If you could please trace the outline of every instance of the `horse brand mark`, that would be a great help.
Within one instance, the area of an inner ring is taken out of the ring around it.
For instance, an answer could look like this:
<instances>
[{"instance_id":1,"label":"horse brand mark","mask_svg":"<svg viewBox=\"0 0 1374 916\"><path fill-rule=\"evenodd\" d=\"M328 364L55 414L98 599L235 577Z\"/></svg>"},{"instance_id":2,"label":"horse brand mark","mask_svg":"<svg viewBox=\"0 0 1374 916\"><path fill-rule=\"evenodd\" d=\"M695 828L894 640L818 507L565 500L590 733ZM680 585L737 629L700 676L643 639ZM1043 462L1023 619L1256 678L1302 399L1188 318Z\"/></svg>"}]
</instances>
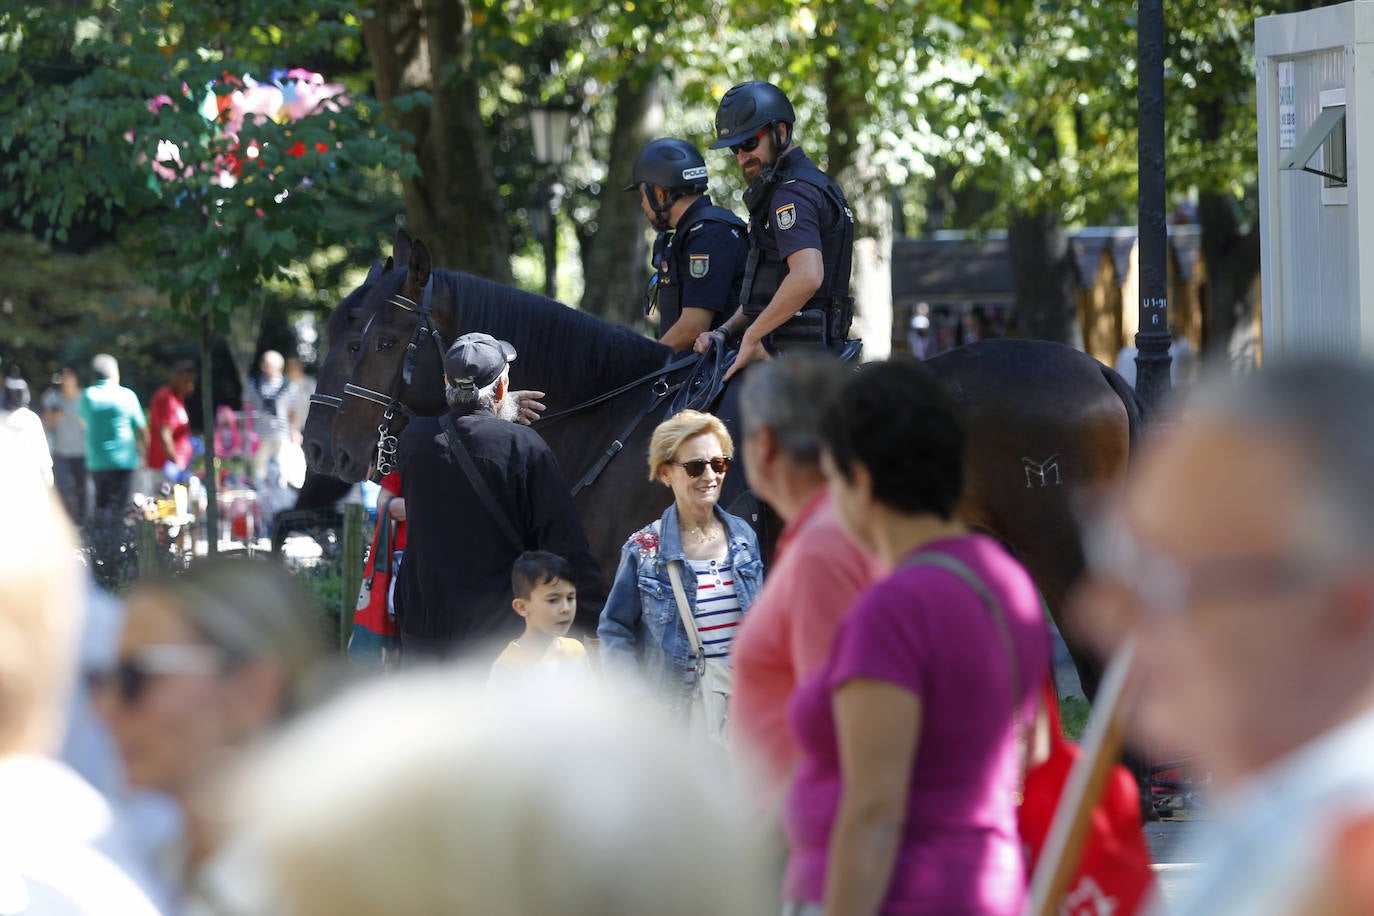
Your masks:
<instances>
[{"instance_id":1,"label":"horse brand mark","mask_svg":"<svg viewBox=\"0 0 1374 916\"><path fill-rule=\"evenodd\" d=\"M796 223L796 214L794 204L787 204L776 210L776 215L778 227L783 230L788 230Z\"/></svg>"},{"instance_id":2,"label":"horse brand mark","mask_svg":"<svg viewBox=\"0 0 1374 916\"><path fill-rule=\"evenodd\" d=\"M700 279L706 277L709 271L709 254L694 254L689 256L689 269L690 275L694 278Z\"/></svg>"},{"instance_id":3,"label":"horse brand mark","mask_svg":"<svg viewBox=\"0 0 1374 916\"><path fill-rule=\"evenodd\" d=\"M1036 479L1042 489L1051 485L1058 486L1062 483L1056 452L1042 462L1038 462L1030 457L1021 457L1026 479L1026 488L1034 488Z\"/></svg>"}]
</instances>

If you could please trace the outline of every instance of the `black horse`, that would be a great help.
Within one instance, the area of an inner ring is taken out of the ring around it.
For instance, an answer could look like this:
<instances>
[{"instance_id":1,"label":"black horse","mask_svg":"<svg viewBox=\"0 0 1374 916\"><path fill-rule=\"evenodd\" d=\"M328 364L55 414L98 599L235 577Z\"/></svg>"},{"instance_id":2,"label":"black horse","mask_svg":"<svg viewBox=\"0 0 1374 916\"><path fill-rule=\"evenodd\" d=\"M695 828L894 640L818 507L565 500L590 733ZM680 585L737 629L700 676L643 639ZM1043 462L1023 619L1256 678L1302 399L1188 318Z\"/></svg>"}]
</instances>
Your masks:
<instances>
[{"instance_id":1,"label":"black horse","mask_svg":"<svg viewBox=\"0 0 1374 916\"><path fill-rule=\"evenodd\" d=\"M591 548L608 576L615 571L619 550L628 534L659 515L671 499L668 489L650 480L644 460L651 432L679 396L686 398L697 359L679 359L667 348L624 327L613 326L548 299L465 274L433 269L424 242L399 239L393 258L409 268L382 276L356 306L367 320L333 425L334 474L347 481L362 480L381 461L386 462L396 435L411 415L433 416L445 409L441 357L444 347L462 333L478 329L513 343L519 355L511 368L511 387L544 391L547 413L536 425L556 455L575 499ZM739 514L754 515L752 501L737 502L748 491L742 473L731 473L722 489L722 505ZM733 395L714 405L736 438L739 434Z\"/></svg>"},{"instance_id":2,"label":"black horse","mask_svg":"<svg viewBox=\"0 0 1374 916\"><path fill-rule=\"evenodd\" d=\"M671 405L664 391L683 383L692 366L653 376L674 360L668 349L623 327L613 326L552 301L471 276L432 269L428 250L418 241L394 251L394 262L407 268L386 274L365 292L357 308L370 315L334 425L333 450L339 477L360 480L374 463L379 448L411 412L431 415L443 410L440 352L457 335L478 329L513 343L520 355L512 368L512 386L545 390L551 416L587 401L591 406L538 425L568 477L592 548L609 576L626 535L659 514L669 501L669 493L649 480L644 461L649 434ZM1142 418L1135 394L1114 371L1078 350L1045 341L990 340L960 348L928 361L964 408L968 433L967 490L961 509L966 520L1005 542L1032 574L1077 663L1085 690L1095 694L1098 668L1077 638L1078 627L1062 617L1065 595L1084 565L1073 508L1074 493L1112 483L1123 473ZM733 386L726 386L718 408L738 441ZM730 474L722 501L727 507L746 487L740 475ZM627 454L605 463L602 458L619 452Z\"/></svg>"}]
</instances>

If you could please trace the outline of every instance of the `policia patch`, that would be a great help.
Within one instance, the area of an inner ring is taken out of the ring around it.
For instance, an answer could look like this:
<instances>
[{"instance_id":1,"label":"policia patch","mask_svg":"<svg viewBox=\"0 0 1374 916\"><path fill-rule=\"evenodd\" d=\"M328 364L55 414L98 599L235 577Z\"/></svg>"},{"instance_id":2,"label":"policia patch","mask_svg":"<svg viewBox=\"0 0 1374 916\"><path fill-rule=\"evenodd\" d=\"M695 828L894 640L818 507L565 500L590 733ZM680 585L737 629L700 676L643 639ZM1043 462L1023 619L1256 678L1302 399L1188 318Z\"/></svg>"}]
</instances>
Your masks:
<instances>
[{"instance_id":1,"label":"policia patch","mask_svg":"<svg viewBox=\"0 0 1374 916\"><path fill-rule=\"evenodd\" d=\"M698 279L706 277L709 271L709 254L691 254L689 257L689 272L691 277Z\"/></svg>"},{"instance_id":2,"label":"policia patch","mask_svg":"<svg viewBox=\"0 0 1374 916\"><path fill-rule=\"evenodd\" d=\"M783 230L787 230L793 227L796 222L796 214L794 204L789 203L781 207L776 210L776 218L779 229Z\"/></svg>"}]
</instances>

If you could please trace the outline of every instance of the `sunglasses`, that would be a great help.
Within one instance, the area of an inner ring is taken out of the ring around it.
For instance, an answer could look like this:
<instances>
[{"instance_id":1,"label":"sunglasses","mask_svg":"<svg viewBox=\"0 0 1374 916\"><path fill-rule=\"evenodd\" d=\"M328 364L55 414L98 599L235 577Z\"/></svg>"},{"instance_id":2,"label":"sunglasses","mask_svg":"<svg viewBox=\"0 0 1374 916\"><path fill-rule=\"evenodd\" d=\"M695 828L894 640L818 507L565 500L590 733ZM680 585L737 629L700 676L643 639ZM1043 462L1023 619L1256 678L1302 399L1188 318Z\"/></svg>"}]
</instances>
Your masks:
<instances>
[{"instance_id":1,"label":"sunglasses","mask_svg":"<svg viewBox=\"0 0 1374 916\"><path fill-rule=\"evenodd\" d=\"M671 462L674 466L682 467L689 478L698 478L703 474L708 465L718 475L723 475L730 469L732 458L725 456L718 456L709 460L705 459L694 459L684 462Z\"/></svg>"},{"instance_id":2,"label":"sunglasses","mask_svg":"<svg viewBox=\"0 0 1374 916\"><path fill-rule=\"evenodd\" d=\"M144 647L135 654L118 662L114 668L89 672L86 676L87 684L94 693L112 689L125 704L133 704L139 701L146 691L152 677L173 674L207 674L216 673L223 669L224 657L220 651L208 646L181 644L163 644Z\"/></svg>"},{"instance_id":3,"label":"sunglasses","mask_svg":"<svg viewBox=\"0 0 1374 916\"><path fill-rule=\"evenodd\" d=\"M738 155L741 151L748 152L753 152L758 146L762 139L769 131L772 125L771 124L762 128L754 135L744 140L737 144L730 145L729 148L732 153Z\"/></svg>"}]
</instances>

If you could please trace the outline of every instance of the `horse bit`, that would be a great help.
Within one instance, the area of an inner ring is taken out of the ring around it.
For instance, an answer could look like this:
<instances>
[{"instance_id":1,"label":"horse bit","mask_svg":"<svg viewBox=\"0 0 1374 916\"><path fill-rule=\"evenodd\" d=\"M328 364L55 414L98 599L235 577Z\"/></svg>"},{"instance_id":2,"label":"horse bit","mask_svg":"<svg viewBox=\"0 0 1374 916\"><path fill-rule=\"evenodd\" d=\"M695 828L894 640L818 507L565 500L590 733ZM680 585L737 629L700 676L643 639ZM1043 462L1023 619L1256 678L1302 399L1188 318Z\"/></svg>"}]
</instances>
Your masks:
<instances>
[{"instance_id":1,"label":"horse bit","mask_svg":"<svg viewBox=\"0 0 1374 916\"><path fill-rule=\"evenodd\" d=\"M398 407L408 419L414 419L417 414L401 400L403 387L411 383L419 348L426 337L432 339L439 353L442 364L445 348L437 330L431 326L431 302L434 279L432 274L424 287L421 304L397 293L389 298L385 303L419 315L419 319L407 345L400 369L390 396L349 382L344 385L344 397L352 396L385 407L378 431L376 466L378 473L384 476L395 467L398 438L389 431Z\"/></svg>"}]
</instances>

